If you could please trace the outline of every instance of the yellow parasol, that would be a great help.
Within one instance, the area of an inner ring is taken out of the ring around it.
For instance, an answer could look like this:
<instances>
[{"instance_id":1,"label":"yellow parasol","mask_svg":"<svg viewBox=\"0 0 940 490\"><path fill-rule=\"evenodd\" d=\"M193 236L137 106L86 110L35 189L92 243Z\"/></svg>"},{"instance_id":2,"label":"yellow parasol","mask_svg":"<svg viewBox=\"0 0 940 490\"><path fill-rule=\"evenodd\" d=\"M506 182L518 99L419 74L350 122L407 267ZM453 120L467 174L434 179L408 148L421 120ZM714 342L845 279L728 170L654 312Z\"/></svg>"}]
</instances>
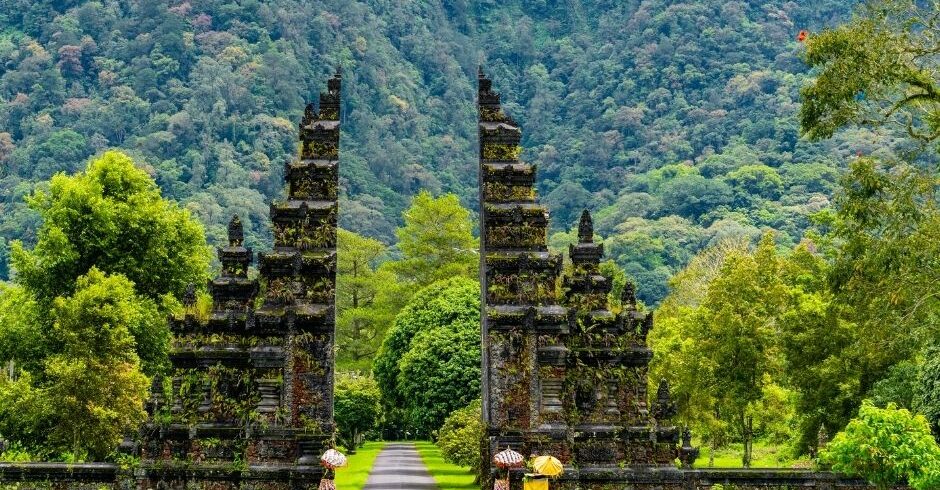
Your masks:
<instances>
[{"instance_id":1,"label":"yellow parasol","mask_svg":"<svg viewBox=\"0 0 940 490\"><path fill-rule=\"evenodd\" d=\"M539 474L554 477L561 475L564 471L562 463L556 457L544 455L536 457L532 462L532 467L535 472Z\"/></svg>"}]
</instances>

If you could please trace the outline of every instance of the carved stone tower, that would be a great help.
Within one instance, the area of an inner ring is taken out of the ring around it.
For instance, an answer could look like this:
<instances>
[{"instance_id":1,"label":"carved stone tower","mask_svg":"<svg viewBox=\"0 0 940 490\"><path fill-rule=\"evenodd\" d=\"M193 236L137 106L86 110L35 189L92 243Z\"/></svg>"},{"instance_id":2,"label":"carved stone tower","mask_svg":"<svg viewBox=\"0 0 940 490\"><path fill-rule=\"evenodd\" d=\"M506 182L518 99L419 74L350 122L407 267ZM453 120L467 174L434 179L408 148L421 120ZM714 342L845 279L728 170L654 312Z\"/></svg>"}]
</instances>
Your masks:
<instances>
[{"instance_id":1,"label":"carved stone tower","mask_svg":"<svg viewBox=\"0 0 940 490\"><path fill-rule=\"evenodd\" d=\"M569 247L572 273L561 282L562 259L547 250L548 212L535 201L535 167L519 161L521 129L500 107L500 98L481 70L479 74L479 113L481 229L481 277L484 311L482 317L483 353L483 415L486 428L486 464L495 452L508 446L526 455L549 454L560 458L567 471L552 487L566 489L608 489L641 482L671 485L682 478L675 466L679 430L666 424L674 412L666 386L651 412L647 403L647 366L652 356L645 337L652 325L652 316L638 312L632 284L624 288L622 313L614 314L608 308L608 296L613 286L600 270L604 245L594 242L592 219L585 210L578 228L578 243ZM520 470L511 477L511 489L521 488ZM491 488L496 469L492 467L483 488Z\"/></svg>"},{"instance_id":2,"label":"carved stone tower","mask_svg":"<svg viewBox=\"0 0 940 490\"><path fill-rule=\"evenodd\" d=\"M519 160L521 131L517 124L501 110L499 94L495 93L481 69L479 76L479 115L481 230L481 265L483 360L483 409L488 441L487 455L508 446L527 454L534 451L550 452L568 460L566 439L567 429L562 398L567 356L565 341L568 330L566 309L557 304L556 284L562 269L562 257L547 251L548 212L535 200L535 167ZM484 485L492 486L491 480Z\"/></svg>"},{"instance_id":3,"label":"carved stone tower","mask_svg":"<svg viewBox=\"0 0 940 490\"><path fill-rule=\"evenodd\" d=\"M153 397L148 406L152 419L143 430L142 463L138 479L141 488L283 489L314 488L324 473L318 457L330 445L333 435L333 396L337 196L341 76L338 72L328 83L328 90L320 96L319 111L308 105L299 128L301 147L299 160L286 165L287 200L270 205L275 241L273 251L259 254L260 282L248 276L253 251L243 245L242 222L235 216L229 224L229 245L217 250L222 267L220 275L208 283L213 302L210 312L201 312L192 287L184 299L185 315L170 320L174 338L170 358L173 368L168 380L155 380Z\"/></svg>"}]
</instances>

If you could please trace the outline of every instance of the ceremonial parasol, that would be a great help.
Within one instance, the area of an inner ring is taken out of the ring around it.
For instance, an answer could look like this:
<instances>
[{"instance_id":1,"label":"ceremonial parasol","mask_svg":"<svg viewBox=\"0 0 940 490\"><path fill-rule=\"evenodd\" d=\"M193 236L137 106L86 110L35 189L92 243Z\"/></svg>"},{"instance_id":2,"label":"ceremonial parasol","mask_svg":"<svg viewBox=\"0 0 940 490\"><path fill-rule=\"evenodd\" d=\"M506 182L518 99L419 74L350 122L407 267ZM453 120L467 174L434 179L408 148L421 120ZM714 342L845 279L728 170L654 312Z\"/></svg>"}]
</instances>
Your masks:
<instances>
[{"instance_id":1,"label":"ceremonial parasol","mask_svg":"<svg viewBox=\"0 0 940 490\"><path fill-rule=\"evenodd\" d=\"M333 469L346 466L347 462L346 456L334 449L329 449L320 458L322 465L328 468Z\"/></svg>"},{"instance_id":2,"label":"ceremonial parasol","mask_svg":"<svg viewBox=\"0 0 940 490\"><path fill-rule=\"evenodd\" d=\"M539 474L551 477L555 477L562 474L564 470L561 461L554 457L545 455L534 458L532 465L534 471Z\"/></svg>"},{"instance_id":3,"label":"ceremonial parasol","mask_svg":"<svg viewBox=\"0 0 940 490\"><path fill-rule=\"evenodd\" d=\"M496 454L493 459L497 467L504 468L508 468L519 467L523 465L524 459L523 455L509 448Z\"/></svg>"}]
</instances>

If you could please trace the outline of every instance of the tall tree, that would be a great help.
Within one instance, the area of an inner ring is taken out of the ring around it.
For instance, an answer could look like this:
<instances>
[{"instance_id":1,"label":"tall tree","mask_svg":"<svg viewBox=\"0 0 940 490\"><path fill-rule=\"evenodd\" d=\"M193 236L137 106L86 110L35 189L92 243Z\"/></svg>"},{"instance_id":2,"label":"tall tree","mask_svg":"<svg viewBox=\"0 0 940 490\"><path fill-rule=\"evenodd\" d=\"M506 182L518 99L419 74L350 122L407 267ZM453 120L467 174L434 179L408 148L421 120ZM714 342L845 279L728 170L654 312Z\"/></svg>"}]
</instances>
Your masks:
<instances>
[{"instance_id":1,"label":"tall tree","mask_svg":"<svg viewBox=\"0 0 940 490\"><path fill-rule=\"evenodd\" d=\"M458 197L452 194L446 194L436 198L426 191L421 191L413 200L410 208L403 213L404 226L397 230L398 246L403 257L393 265L393 269L403 280L417 287L422 287L439 280L457 276L474 277L479 264L478 241L472 236L473 224L470 218L470 212L460 205Z\"/></svg>"},{"instance_id":2,"label":"tall tree","mask_svg":"<svg viewBox=\"0 0 940 490\"><path fill-rule=\"evenodd\" d=\"M374 378L360 375L356 373L339 372L336 379L334 401L335 419L337 427L337 434L339 441L350 453L354 453L361 444L366 433L379 428L382 418L381 403L381 394Z\"/></svg>"},{"instance_id":3,"label":"tall tree","mask_svg":"<svg viewBox=\"0 0 940 490\"><path fill-rule=\"evenodd\" d=\"M340 370L370 371L372 362L380 347L386 332L394 320L396 314L403 305L405 297L395 275L383 263L387 258L387 247L379 241L341 229L338 232L337 297L337 364Z\"/></svg>"},{"instance_id":4,"label":"tall tree","mask_svg":"<svg viewBox=\"0 0 940 490\"><path fill-rule=\"evenodd\" d=\"M843 425L865 395L880 395L887 384L912 384L919 352L940 338L940 302L936 286L939 280L940 207L937 198L940 185L935 165L937 153L925 149L940 151L940 87L938 54L940 3L933 1L888 0L866 3L851 21L807 38L806 60L816 71L816 78L802 90L801 130L812 139L830 138L843 128L876 127L893 135L902 148L919 150L902 152L899 159L884 151L853 159L836 192L833 210L819 214L817 220L825 233L820 240L833 262L826 272L833 294L817 296L826 306L806 304L815 312L803 333L794 328L794 358L809 360L803 373L816 373L805 380L803 413L829 428ZM818 343L822 337L830 341L824 347Z\"/></svg>"},{"instance_id":5,"label":"tall tree","mask_svg":"<svg viewBox=\"0 0 940 490\"><path fill-rule=\"evenodd\" d=\"M18 283L23 284L45 301L71 293L76 279L94 267L108 274L122 274L134 283L137 293L157 301L168 293L180 297L190 282L199 285L205 283L210 256L202 225L177 204L163 199L154 181L125 154L113 150L91 160L83 172L73 175L57 174L50 180L48 190L37 190L27 201L43 220L35 247L29 251L19 242L13 242L11 256Z\"/></svg>"},{"instance_id":6,"label":"tall tree","mask_svg":"<svg viewBox=\"0 0 940 490\"><path fill-rule=\"evenodd\" d=\"M35 247L28 251L21 242L12 242L11 256L16 281L45 309L58 297L71 295L76 285L76 279L94 268L110 275L120 275L130 280L147 313L129 326L136 341L136 348L148 373L156 371L165 361L169 336L164 303L182 295L188 284L204 285L207 276L210 253L206 243L202 225L177 204L163 199L154 181L127 156L118 152L109 152L91 160L84 172L73 175L57 174L49 182L48 190L38 190L28 197L28 203L43 219Z\"/></svg>"},{"instance_id":7,"label":"tall tree","mask_svg":"<svg viewBox=\"0 0 940 490\"><path fill-rule=\"evenodd\" d=\"M57 347L41 361L41 368L35 374L25 370L16 379L0 374L0 430L6 438L22 445L40 457L55 457L66 453L77 459L103 460L114 450L124 435L136 429L146 418L143 406L149 382L140 369L139 359L134 351L134 340L129 328L138 323L145 313L130 281L119 275L109 276L93 268L86 275L77 279L72 296L56 298L53 306L51 339Z\"/></svg>"},{"instance_id":8,"label":"tall tree","mask_svg":"<svg viewBox=\"0 0 940 490\"><path fill-rule=\"evenodd\" d=\"M777 322L786 292L780 276L780 260L775 250L773 235L767 233L753 252L736 247L726 247L696 264L705 280L686 273L683 278L704 283L703 293L672 302L672 306L659 314L651 341L658 358L653 371L674 378L680 403L684 405L682 416L689 422L701 426L715 449L730 435L743 443L742 464L746 467L751 465L753 442L761 431L760 424L770 421L768 410L776 405L782 379L781 360L775 341L778 330ZM691 289L680 285L677 289L684 292Z\"/></svg>"},{"instance_id":9,"label":"tall tree","mask_svg":"<svg viewBox=\"0 0 940 490\"><path fill-rule=\"evenodd\" d=\"M58 174L49 182L48 189L35 192L28 200L43 220L36 246L30 251L18 242L13 246L14 283L0 287L0 359L7 367L0 376L0 433L41 457L106 458L123 435L133 430L145 417L142 404L149 386L145 373L157 373L166 365L169 334L166 315L186 283L204 284L209 255L201 225L175 204L162 199L152 179L123 154L111 152L91 161L85 171L72 176Z\"/></svg>"},{"instance_id":10,"label":"tall tree","mask_svg":"<svg viewBox=\"0 0 940 490\"><path fill-rule=\"evenodd\" d=\"M387 422L398 428L426 435L437 428L451 411L466 405L479 394L480 358L479 318L480 312L479 283L470 279L457 277L434 283L418 291L396 317L394 324L386 336L373 365L373 371L382 394Z\"/></svg>"}]
</instances>

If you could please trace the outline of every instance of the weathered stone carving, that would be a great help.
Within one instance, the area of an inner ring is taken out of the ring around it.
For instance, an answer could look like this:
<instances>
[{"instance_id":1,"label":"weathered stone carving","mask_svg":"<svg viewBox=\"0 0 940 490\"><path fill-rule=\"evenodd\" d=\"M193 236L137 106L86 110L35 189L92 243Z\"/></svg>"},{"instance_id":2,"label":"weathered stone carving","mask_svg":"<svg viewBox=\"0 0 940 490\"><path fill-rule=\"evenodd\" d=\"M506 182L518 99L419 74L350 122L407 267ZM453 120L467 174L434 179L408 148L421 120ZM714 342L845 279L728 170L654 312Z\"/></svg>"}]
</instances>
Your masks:
<instances>
[{"instance_id":1,"label":"weathered stone carving","mask_svg":"<svg viewBox=\"0 0 940 490\"><path fill-rule=\"evenodd\" d=\"M256 307L259 281L248 276L254 252L245 246L242 220L236 215L228 225L228 245L217 249L222 271L208 283L214 306L206 318L196 311L196 288L188 288L183 302L187 309L183 317L170 320L175 337L171 357L173 372L169 386L155 383L151 422L143 429L142 462L138 485L143 488L244 488L258 484L267 489L313 488L325 472L316 460L333 438L333 357L335 309L335 259L341 76L338 72L328 83L328 91L321 95L319 111L312 104L306 108L299 130L301 145L300 159L286 165L287 200L270 205L276 244L273 250L259 255L260 275L266 286L260 307Z\"/></svg>"},{"instance_id":2,"label":"weathered stone carving","mask_svg":"<svg viewBox=\"0 0 940 490\"><path fill-rule=\"evenodd\" d=\"M142 430L141 467L133 473L112 464L0 463L0 482L13 482L17 488L107 489L246 489L289 490L314 488L324 472L317 461L333 434L333 356L335 315L336 229L342 78L338 69L317 106L309 104L299 125L301 152L299 160L286 165L288 200L270 205L276 243L273 250L259 255L259 269L267 289L256 309L259 283L248 275L253 253L245 247L242 220L234 216L228 226L228 246L217 249L223 271L208 284L214 306L209 314L197 311L196 287L188 287L182 299L185 315L170 320L175 339L171 356L172 374L154 379L153 395L147 407L152 419ZM578 242L568 248L573 268L557 291L563 260L547 250L548 213L536 200L534 166L519 161L521 128L501 110L500 98L480 68L479 83L482 323L483 341L483 404L488 449L484 468L496 451L509 447L526 454L551 454L563 460L568 470L551 488L565 490L661 489L708 489L718 485L746 490L787 488L867 490L867 483L824 472L780 470L691 470L699 451L691 446L691 432L667 424L677 411L666 382L661 382L651 409L647 399L647 366L652 356L645 339L653 326L653 315L639 312L633 284L623 286L620 313L610 312L607 300L613 286L599 271L604 244L594 242L592 216L583 211L578 228ZM521 488L519 471L512 475L512 490ZM492 474L482 488L492 488Z\"/></svg>"},{"instance_id":3,"label":"weathered stone carving","mask_svg":"<svg viewBox=\"0 0 940 490\"><path fill-rule=\"evenodd\" d=\"M679 455L679 430L649 416L646 397L647 366L652 354L646 345L646 335L652 326L652 315L638 313L634 285L627 285L621 295L622 313L614 314L607 308L611 282L600 273L599 265L604 253L603 243L595 243L591 214L584 210L578 225L578 242L569 248L573 272L561 281L563 291L557 291L561 260L547 251L546 236L549 223L546 209L535 201L535 168L519 160L521 130L501 109L500 98L480 69L479 78L480 191L482 226L481 278L485 313L482 320L484 360L483 401L490 456L499 448L511 447L525 454L551 453L572 469L558 484L562 488L603 488L637 481L621 469L625 467L657 468L663 472L676 472L674 462ZM654 406L667 412L671 406L659 399ZM518 478L512 478L512 489L521 488ZM492 484L492 475L483 488Z\"/></svg>"}]
</instances>

